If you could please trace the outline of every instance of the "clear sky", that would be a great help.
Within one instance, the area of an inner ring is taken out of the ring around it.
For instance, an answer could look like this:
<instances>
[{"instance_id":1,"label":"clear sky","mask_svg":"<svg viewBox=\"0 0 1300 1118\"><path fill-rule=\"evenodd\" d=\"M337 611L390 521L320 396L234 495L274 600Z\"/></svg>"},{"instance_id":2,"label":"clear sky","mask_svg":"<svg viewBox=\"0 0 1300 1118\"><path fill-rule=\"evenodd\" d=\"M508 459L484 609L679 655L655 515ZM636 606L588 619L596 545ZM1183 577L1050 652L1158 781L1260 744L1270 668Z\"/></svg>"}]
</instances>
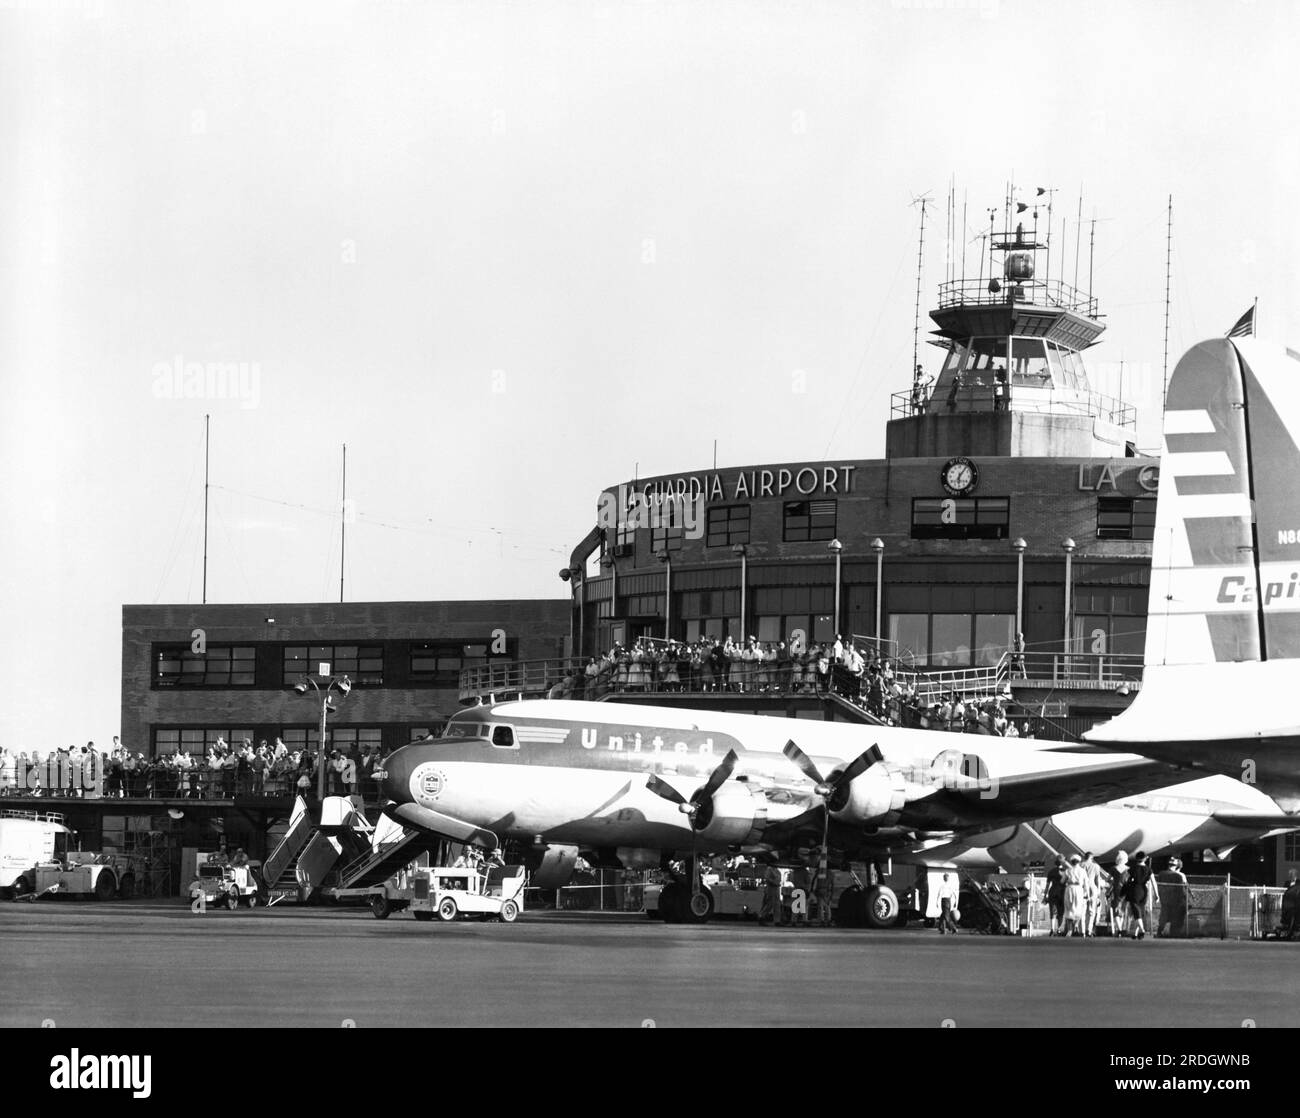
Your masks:
<instances>
[{"instance_id":1,"label":"clear sky","mask_svg":"<svg viewBox=\"0 0 1300 1118\"><path fill-rule=\"evenodd\" d=\"M121 605L200 601L203 414L212 421L209 601L336 600L341 444L348 444L348 600L563 596L556 573L592 522L600 488L631 476L691 470L718 465L881 455L890 394L909 385L919 195L931 192L922 307L943 278L948 184L966 204L969 243L1013 177L1025 189L1053 187L1071 268L1080 187L1087 229L1097 219L1094 285L1110 327L1091 358L1097 388L1130 396L1144 411L1140 442L1156 447L1162 362L1166 199L1174 195L1172 363L1190 343L1224 332L1258 295L1263 337L1300 344L1295 4L1222 0L1057 4L986 0L497 3L19 0L0 4L0 464L1 742L26 748L105 740L118 730ZM186 396L189 366L203 367L202 396Z\"/></svg>"}]
</instances>

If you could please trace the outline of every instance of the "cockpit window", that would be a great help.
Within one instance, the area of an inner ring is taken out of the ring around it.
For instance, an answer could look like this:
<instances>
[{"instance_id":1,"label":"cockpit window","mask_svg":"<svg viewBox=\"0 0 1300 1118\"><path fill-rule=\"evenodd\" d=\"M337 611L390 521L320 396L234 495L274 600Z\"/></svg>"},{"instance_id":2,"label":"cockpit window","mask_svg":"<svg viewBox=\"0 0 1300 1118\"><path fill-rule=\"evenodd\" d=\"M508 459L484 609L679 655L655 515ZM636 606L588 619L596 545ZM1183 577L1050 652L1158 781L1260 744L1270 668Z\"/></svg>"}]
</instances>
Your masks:
<instances>
[{"instance_id":1,"label":"cockpit window","mask_svg":"<svg viewBox=\"0 0 1300 1118\"><path fill-rule=\"evenodd\" d=\"M494 728L492 734L492 744L497 747L508 748L513 748L516 746L513 730L510 726L499 725Z\"/></svg>"},{"instance_id":2,"label":"cockpit window","mask_svg":"<svg viewBox=\"0 0 1300 1118\"><path fill-rule=\"evenodd\" d=\"M449 723L445 729L443 736L447 738L476 739L486 739L489 735L489 728L486 724L462 722L458 723L453 721Z\"/></svg>"}]
</instances>

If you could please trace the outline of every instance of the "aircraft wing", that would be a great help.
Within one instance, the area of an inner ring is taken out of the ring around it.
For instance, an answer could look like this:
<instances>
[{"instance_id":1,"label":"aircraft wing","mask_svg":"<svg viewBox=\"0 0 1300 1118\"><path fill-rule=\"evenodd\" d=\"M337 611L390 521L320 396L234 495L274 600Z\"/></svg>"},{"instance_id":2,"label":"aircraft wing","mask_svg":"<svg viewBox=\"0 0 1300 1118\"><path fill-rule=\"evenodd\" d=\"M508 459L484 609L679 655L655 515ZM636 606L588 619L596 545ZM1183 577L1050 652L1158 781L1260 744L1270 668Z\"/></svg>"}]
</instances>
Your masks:
<instances>
[{"instance_id":1,"label":"aircraft wing","mask_svg":"<svg viewBox=\"0 0 1300 1118\"><path fill-rule=\"evenodd\" d=\"M1212 818L1215 822L1252 831L1289 831L1300 830L1300 815L1281 812L1254 812L1246 810L1232 811L1213 812Z\"/></svg>"},{"instance_id":2,"label":"aircraft wing","mask_svg":"<svg viewBox=\"0 0 1300 1118\"><path fill-rule=\"evenodd\" d=\"M960 787L936 787L931 794L910 799L900 814L899 824L927 830L962 829L1044 818L1075 809L1098 805L1124 796L1166 786L1177 781L1179 772L1170 764L1139 757L1096 758L1095 762L1089 754L1070 755L1055 753L1046 755L1065 763L1046 766L1034 771L1003 773L981 781L963 781Z\"/></svg>"}]
</instances>

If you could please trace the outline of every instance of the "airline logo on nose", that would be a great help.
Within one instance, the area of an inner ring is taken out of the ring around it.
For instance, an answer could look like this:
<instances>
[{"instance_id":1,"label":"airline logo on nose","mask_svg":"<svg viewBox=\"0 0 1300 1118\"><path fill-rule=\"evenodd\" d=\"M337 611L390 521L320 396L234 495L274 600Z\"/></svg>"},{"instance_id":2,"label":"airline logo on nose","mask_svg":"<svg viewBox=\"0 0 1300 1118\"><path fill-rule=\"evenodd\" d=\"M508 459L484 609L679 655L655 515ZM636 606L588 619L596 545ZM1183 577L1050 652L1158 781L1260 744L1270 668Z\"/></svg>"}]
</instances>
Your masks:
<instances>
[{"instance_id":1,"label":"airline logo on nose","mask_svg":"<svg viewBox=\"0 0 1300 1118\"><path fill-rule=\"evenodd\" d=\"M446 782L445 774L440 770L432 766L421 766L413 775L412 781L421 796L433 799L437 798L445 788Z\"/></svg>"}]
</instances>

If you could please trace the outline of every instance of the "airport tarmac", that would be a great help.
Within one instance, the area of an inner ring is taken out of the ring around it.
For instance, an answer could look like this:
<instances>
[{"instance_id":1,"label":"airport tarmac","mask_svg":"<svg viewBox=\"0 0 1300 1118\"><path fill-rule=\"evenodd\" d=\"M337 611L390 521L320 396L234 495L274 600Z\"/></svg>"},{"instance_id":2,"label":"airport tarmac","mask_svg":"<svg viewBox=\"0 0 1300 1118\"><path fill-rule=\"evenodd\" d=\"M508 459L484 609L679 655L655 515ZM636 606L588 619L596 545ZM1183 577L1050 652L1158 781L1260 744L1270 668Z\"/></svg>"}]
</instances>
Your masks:
<instances>
[{"instance_id":1,"label":"airport tarmac","mask_svg":"<svg viewBox=\"0 0 1300 1118\"><path fill-rule=\"evenodd\" d=\"M735 921L673 927L633 915L526 913L517 923L418 923L406 913L378 921L364 909L282 907L195 914L181 901L86 902L49 899L35 904L0 902L0 1026L340 1026L658 1026L941 1026L1239 1026L1248 1019L1261 1028L1300 1026L1300 943L1236 941L1127 941L939 935L932 930L769 929Z\"/></svg>"}]
</instances>

